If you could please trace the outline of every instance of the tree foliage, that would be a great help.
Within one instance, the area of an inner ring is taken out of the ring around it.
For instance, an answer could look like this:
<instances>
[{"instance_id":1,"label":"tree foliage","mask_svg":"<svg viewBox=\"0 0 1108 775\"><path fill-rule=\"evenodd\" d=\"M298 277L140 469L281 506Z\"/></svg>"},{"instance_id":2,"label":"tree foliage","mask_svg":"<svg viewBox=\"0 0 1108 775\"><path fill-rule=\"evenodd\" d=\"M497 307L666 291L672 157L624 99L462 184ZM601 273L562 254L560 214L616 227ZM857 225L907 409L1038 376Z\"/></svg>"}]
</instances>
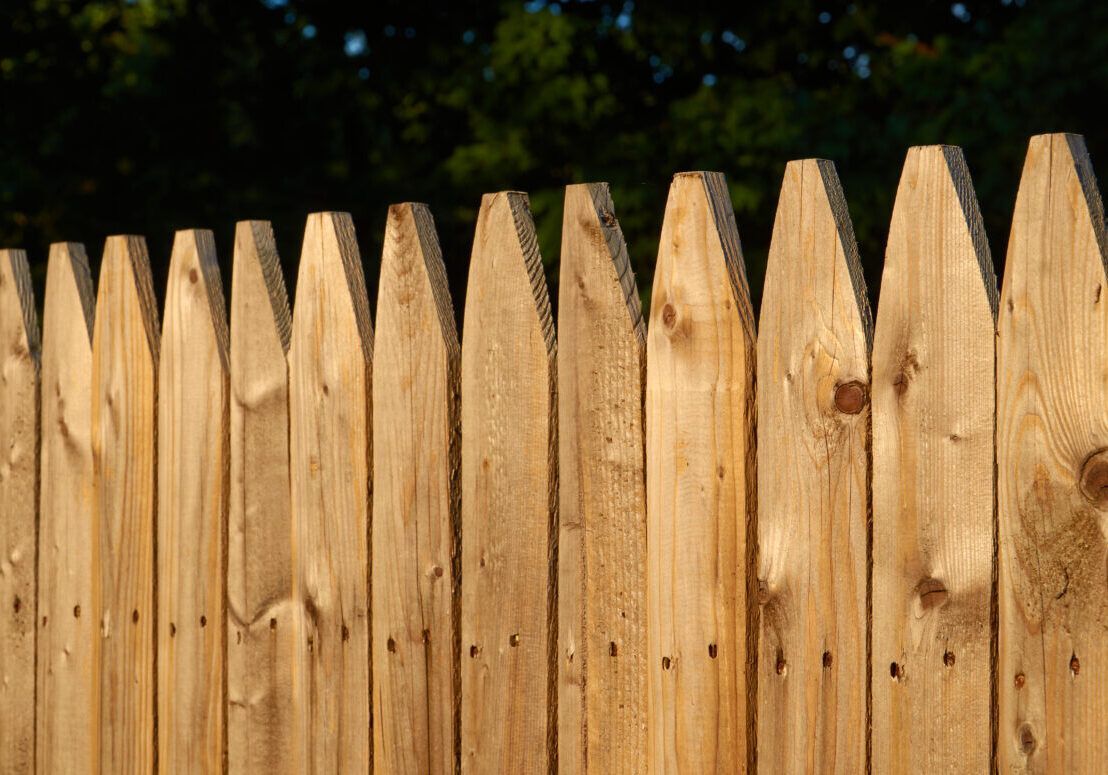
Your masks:
<instances>
[{"instance_id":1,"label":"tree foliage","mask_svg":"<svg viewBox=\"0 0 1108 775\"><path fill-rule=\"evenodd\" d=\"M164 271L174 228L213 227L227 263L235 219L272 219L287 271L295 266L305 214L314 209L343 209L354 213L372 287L387 203L411 199L430 202L437 219L456 297L461 298L479 194L507 188L529 191L551 280L556 276L563 185L573 182L608 179L645 295L648 291L668 182L675 170L718 169L727 173L754 292L758 293L784 162L819 155L838 163L872 291L876 285L900 166L910 144L952 143L966 148L996 260L1002 262L1011 210L1028 135L1061 129L1085 134L1094 158L1108 150L1100 106L1108 85L1108 5L1090 0L886 3L872 2L668 3L622 0L539 0L471 3L381 2L345 5L314 0L140 0L83 3L64 0L9 0L0 9L0 243L30 248L39 276L49 241L84 240L95 255L108 233L146 233L157 270Z\"/></svg>"}]
</instances>

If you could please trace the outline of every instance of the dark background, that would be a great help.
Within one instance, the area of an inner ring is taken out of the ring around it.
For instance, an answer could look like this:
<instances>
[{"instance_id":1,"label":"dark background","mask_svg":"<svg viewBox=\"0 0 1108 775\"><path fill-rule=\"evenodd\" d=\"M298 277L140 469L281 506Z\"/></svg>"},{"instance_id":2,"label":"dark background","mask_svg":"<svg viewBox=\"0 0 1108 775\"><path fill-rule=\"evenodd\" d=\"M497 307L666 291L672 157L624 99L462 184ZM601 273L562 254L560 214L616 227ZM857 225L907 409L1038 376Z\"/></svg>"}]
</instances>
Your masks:
<instances>
[{"instance_id":1,"label":"dark background","mask_svg":"<svg viewBox=\"0 0 1108 775\"><path fill-rule=\"evenodd\" d=\"M95 274L105 236L124 232L146 234L160 296L175 228L213 228L226 281L236 219L271 219L292 293L305 215L325 208L353 213L373 301L386 206L404 200L428 201L436 218L458 311L461 307L477 205L483 192L510 189L529 191L552 291L556 289L563 185L596 179L609 181L644 299L648 296L669 179L677 170L712 169L726 172L757 302L783 168L788 159L816 156L834 159L849 203L872 297L876 294L892 202L907 147L947 142L965 148L995 260L1002 269L1010 216L1029 135L1057 130L1083 133L1096 166L1108 153L1104 105L1108 92L1108 3L1091 0L881 3L788 1L751 4L606 0L328 3L309 0L187 0L95 2L0 1L0 245L28 249L40 300L48 242L66 240L86 242Z\"/></svg>"}]
</instances>

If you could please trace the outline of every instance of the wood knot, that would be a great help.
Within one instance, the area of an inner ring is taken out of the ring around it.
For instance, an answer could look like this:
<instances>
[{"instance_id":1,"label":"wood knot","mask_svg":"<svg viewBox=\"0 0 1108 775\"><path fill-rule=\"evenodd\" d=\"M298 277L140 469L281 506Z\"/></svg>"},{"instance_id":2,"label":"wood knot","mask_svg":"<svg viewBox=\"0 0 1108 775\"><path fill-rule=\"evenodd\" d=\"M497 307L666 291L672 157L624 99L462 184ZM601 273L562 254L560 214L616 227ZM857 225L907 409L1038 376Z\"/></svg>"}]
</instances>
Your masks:
<instances>
[{"instance_id":1,"label":"wood knot","mask_svg":"<svg viewBox=\"0 0 1108 775\"><path fill-rule=\"evenodd\" d=\"M1103 509L1108 508L1108 449L1101 449L1094 452L1087 457L1082 465L1080 476L1080 488L1083 496L1097 509Z\"/></svg>"},{"instance_id":2,"label":"wood knot","mask_svg":"<svg viewBox=\"0 0 1108 775\"><path fill-rule=\"evenodd\" d=\"M190 283L195 284L199 281L199 275L196 269L193 268L189 270L189 279Z\"/></svg>"},{"instance_id":3,"label":"wood knot","mask_svg":"<svg viewBox=\"0 0 1108 775\"><path fill-rule=\"evenodd\" d=\"M1071 659L1069 663L1069 668L1072 676L1077 677L1080 672L1080 663L1078 658L1075 654L1071 654Z\"/></svg>"},{"instance_id":4,"label":"wood knot","mask_svg":"<svg viewBox=\"0 0 1108 775\"><path fill-rule=\"evenodd\" d=\"M948 650L944 652L943 659L944 664L948 667L953 667L955 664L955 654L951 651Z\"/></svg>"},{"instance_id":5,"label":"wood knot","mask_svg":"<svg viewBox=\"0 0 1108 775\"><path fill-rule=\"evenodd\" d=\"M839 384L835 389L834 398L834 404L837 410L845 414L858 414L863 410L868 400L868 392L864 384L856 380Z\"/></svg>"},{"instance_id":6,"label":"wood knot","mask_svg":"<svg viewBox=\"0 0 1108 775\"><path fill-rule=\"evenodd\" d=\"M822 664L824 668L830 668L833 663L833 659L832 655L830 651L824 651L822 655Z\"/></svg>"},{"instance_id":7,"label":"wood knot","mask_svg":"<svg viewBox=\"0 0 1108 775\"><path fill-rule=\"evenodd\" d=\"M1025 686L1026 682L1026 678L1024 673L1020 672L1015 675L1014 680L1014 684L1016 689L1021 689Z\"/></svg>"},{"instance_id":8,"label":"wood knot","mask_svg":"<svg viewBox=\"0 0 1108 775\"><path fill-rule=\"evenodd\" d=\"M1020 726L1018 733L1019 746L1022 753L1026 756L1030 756L1038 746L1032 729L1029 723L1025 723Z\"/></svg>"},{"instance_id":9,"label":"wood knot","mask_svg":"<svg viewBox=\"0 0 1108 775\"><path fill-rule=\"evenodd\" d=\"M616 226L616 219L614 215L611 211L604 209L599 212L599 219L604 225L610 228Z\"/></svg>"},{"instance_id":10,"label":"wood knot","mask_svg":"<svg viewBox=\"0 0 1108 775\"><path fill-rule=\"evenodd\" d=\"M666 303L661 310L662 321L665 327L672 330L675 327L677 315L676 310L671 303Z\"/></svg>"},{"instance_id":11,"label":"wood knot","mask_svg":"<svg viewBox=\"0 0 1108 775\"><path fill-rule=\"evenodd\" d=\"M921 606L925 611L942 606L947 601L949 594L944 585L939 580L932 578L926 578L920 582L917 588L917 592Z\"/></svg>"},{"instance_id":12,"label":"wood knot","mask_svg":"<svg viewBox=\"0 0 1108 775\"><path fill-rule=\"evenodd\" d=\"M898 682L904 679L905 671L904 666L900 663L894 661L890 663L890 667L889 670L891 679Z\"/></svg>"}]
</instances>

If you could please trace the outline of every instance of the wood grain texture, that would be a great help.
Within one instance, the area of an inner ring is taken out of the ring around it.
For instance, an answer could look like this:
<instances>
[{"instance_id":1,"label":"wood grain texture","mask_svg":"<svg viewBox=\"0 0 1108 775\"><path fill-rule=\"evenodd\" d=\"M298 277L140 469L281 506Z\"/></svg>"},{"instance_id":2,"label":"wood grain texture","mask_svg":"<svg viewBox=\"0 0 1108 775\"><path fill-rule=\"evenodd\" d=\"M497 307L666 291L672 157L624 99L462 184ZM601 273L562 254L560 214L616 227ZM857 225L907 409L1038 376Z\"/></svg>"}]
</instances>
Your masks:
<instances>
[{"instance_id":1,"label":"wood grain texture","mask_svg":"<svg viewBox=\"0 0 1108 775\"><path fill-rule=\"evenodd\" d=\"M35 770L36 585L38 469L39 332L26 253L20 250L0 250L0 773L25 773Z\"/></svg>"},{"instance_id":2,"label":"wood grain texture","mask_svg":"<svg viewBox=\"0 0 1108 775\"><path fill-rule=\"evenodd\" d=\"M646 771L646 557L644 425L645 329L633 273L607 184L598 183L567 186L563 219L558 324L560 518L558 551L559 635L559 765L563 772L641 773Z\"/></svg>"},{"instance_id":3,"label":"wood grain texture","mask_svg":"<svg viewBox=\"0 0 1108 775\"><path fill-rule=\"evenodd\" d=\"M91 446L92 338L95 296L84 245L58 242L49 248L43 318L40 478L49 485L40 489L38 642L37 647L37 773L77 773L94 768L98 755L99 634L95 615L98 584L95 546L92 450Z\"/></svg>"},{"instance_id":4,"label":"wood grain texture","mask_svg":"<svg viewBox=\"0 0 1108 775\"><path fill-rule=\"evenodd\" d=\"M648 541L647 565L649 709L648 714L650 772L736 773L749 771L754 733L749 727L753 676L748 667L750 617L748 607L755 520L753 431L755 334L740 245L725 180L720 173L682 173L675 176L669 192L656 266L647 343L646 434Z\"/></svg>"},{"instance_id":5,"label":"wood grain texture","mask_svg":"<svg viewBox=\"0 0 1108 775\"><path fill-rule=\"evenodd\" d=\"M294 595L301 609L294 667L294 703L298 720L299 771L304 773L365 772L371 767L369 573L370 451L370 385L373 333L362 267L351 219L346 213L318 213L308 216L299 271L290 347L290 452L293 536Z\"/></svg>"},{"instance_id":6,"label":"wood grain texture","mask_svg":"<svg viewBox=\"0 0 1108 775\"><path fill-rule=\"evenodd\" d=\"M758 493L760 624L757 663L758 709L757 758L760 769L777 773L857 773L866 770L867 526L869 514L869 352L872 324L856 243L842 190L831 161L808 159L786 165L769 253L760 315L757 357Z\"/></svg>"},{"instance_id":7,"label":"wood grain texture","mask_svg":"<svg viewBox=\"0 0 1108 775\"><path fill-rule=\"evenodd\" d=\"M93 393L91 422L94 476L99 596L96 617L100 627L99 754L102 773L149 773L155 766L155 620L156 397L159 340L158 319L145 240L135 236L114 236L107 239L101 267L94 328L92 377Z\"/></svg>"},{"instance_id":8,"label":"wood grain texture","mask_svg":"<svg viewBox=\"0 0 1108 775\"><path fill-rule=\"evenodd\" d=\"M160 352L158 406L158 713L157 718L159 771L165 773L216 773L224 770L226 743L225 712L226 680L226 544L229 468L229 434L228 334L223 292L212 232L204 230L177 231L170 260Z\"/></svg>"},{"instance_id":9,"label":"wood grain texture","mask_svg":"<svg viewBox=\"0 0 1108 775\"><path fill-rule=\"evenodd\" d=\"M291 329L291 310L270 223L252 220L236 224L230 317L230 460L227 603L227 683L228 762L230 771L277 775L298 773L295 757L291 666L295 656L296 632L291 555L292 533L289 472L289 405L287 353Z\"/></svg>"},{"instance_id":10,"label":"wood grain texture","mask_svg":"<svg viewBox=\"0 0 1108 775\"><path fill-rule=\"evenodd\" d=\"M457 571L454 562L459 545L459 372L460 352L445 270L431 213L425 204L400 204L389 208L382 259L376 322L373 389L373 467L375 480L372 529L372 580L374 703L374 763L381 772L448 775L457 769L457 712L459 708Z\"/></svg>"},{"instance_id":11,"label":"wood grain texture","mask_svg":"<svg viewBox=\"0 0 1108 775\"><path fill-rule=\"evenodd\" d=\"M1108 554L1108 370L1108 300L1104 299L1106 249L1103 208L1083 139L1071 134L1032 137L1016 201L1000 307L997 395L998 514L1000 587L998 760L1000 772L1102 773L1108 754L1108 590L1105 583Z\"/></svg>"},{"instance_id":12,"label":"wood grain texture","mask_svg":"<svg viewBox=\"0 0 1108 775\"><path fill-rule=\"evenodd\" d=\"M485 195L479 212L466 297L461 371L462 463L462 601L461 605L462 771L467 773L552 772L556 769L556 562L557 522L556 345L549 301L527 196L518 192Z\"/></svg>"},{"instance_id":13,"label":"wood grain texture","mask_svg":"<svg viewBox=\"0 0 1108 775\"><path fill-rule=\"evenodd\" d=\"M961 150L947 145L910 148L897 192L885 261L874 344L872 388L873 438L872 692L873 702L872 768L875 773L989 772L992 758L994 518L995 347L996 279L973 187Z\"/></svg>"}]
</instances>

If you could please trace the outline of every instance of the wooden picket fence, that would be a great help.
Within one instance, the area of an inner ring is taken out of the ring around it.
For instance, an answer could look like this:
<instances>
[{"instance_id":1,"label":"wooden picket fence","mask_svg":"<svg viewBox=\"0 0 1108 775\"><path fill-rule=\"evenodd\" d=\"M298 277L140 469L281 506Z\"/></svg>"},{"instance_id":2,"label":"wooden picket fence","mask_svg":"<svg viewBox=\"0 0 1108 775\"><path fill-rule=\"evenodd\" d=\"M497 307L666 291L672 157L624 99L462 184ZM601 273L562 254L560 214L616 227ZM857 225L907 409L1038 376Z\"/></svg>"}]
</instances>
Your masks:
<instances>
[{"instance_id":1,"label":"wooden picket fence","mask_svg":"<svg viewBox=\"0 0 1108 775\"><path fill-rule=\"evenodd\" d=\"M558 322L553 319L526 195L486 195L477 222L460 344L431 213L421 204L396 205L388 213L374 326L350 217L334 212L309 216L291 314L269 224L238 224L228 320L211 232L181 231L174 242L161 325L143 238L109 237L95 295L83 246L50 246L41 345L24 252L0 252L0 772L503 773L772 773L1103 772L1108 760L1108 253L1101 199L1081 137L1053 134L1032 138L1016 203L1000 297L970 177L959 148L911 148L893 210L876 324L872 323L850 219L833 164L812 159L787 165L771 244L757 336L734 216L720 173L679 173L669 190L647 325L606 184L566 188Z\"/></svg>"}]
</instances>

